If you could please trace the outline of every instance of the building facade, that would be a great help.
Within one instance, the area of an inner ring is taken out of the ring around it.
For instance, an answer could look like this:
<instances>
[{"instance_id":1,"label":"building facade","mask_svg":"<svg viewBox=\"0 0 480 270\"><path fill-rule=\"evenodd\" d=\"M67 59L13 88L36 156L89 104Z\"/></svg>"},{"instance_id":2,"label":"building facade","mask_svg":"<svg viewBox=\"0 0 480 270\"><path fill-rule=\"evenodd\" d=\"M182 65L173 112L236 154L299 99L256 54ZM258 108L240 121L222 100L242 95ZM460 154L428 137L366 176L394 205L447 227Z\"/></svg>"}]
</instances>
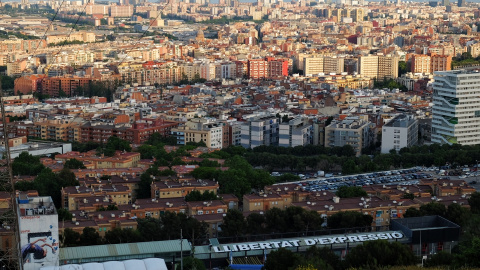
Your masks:
<instances>
[{"instance_id":1,"label":"building facade","mask_svg":"<svg viewBox=\"0 0 480 270\"><path fill-rule=\"evenodd\" d=\"M257 117L250 119L245 123L241 127L241 143L242 147L247 148L254 148L261 145L278 145L279 133L279 127L278 118L271 116L266 116L264 117Z\"/></svg>"},{"instance_id":2,"label":"building facade","mask_svg":"<svg viewBox=\"0 0 480 270\"><path fill-rule=\"evenodd\" d=\"M399 115L383 126L382 131L382 136L381 153L388 153L392 149L399 151L401 148L408 147L415 145L418 141L418 121L411 115Z\"/></svg>"},{"instance_id":3,"label":"building facade","mask_svg":"<svg viewBox=\"0 0 480 270\"><path fill-rule=\"evenodd\" d=\"M286 147L305 146L309 144L312 144L313 140L312 135L313 126L308 123L308 119L299 116L286 123L281 123L279 126L279 146Z\"/></svg>"},{"instance_id":4,"label":"building facade","mask_svg":"<svg viewBox=\"0 0 480 270\"><path fill-rule=\"evenodd\" d=\"M362 149L371 145L374 141L374 135L371 129L371 123L362 119L358 117L348 117L341 121L334 121L329 125L325 129L325 147L341 147L347 145L351 145L354 150L356 155L360 157Z\"/></svg>"},{"instance_id":5,"label":"building facade","mask_svg":"<svg viewBox=\"0 0 480 270\"><path fill-rule=\"evenodd\" d=\"M475 145L480 143L480 73L475 70L452 70L454 71L435 72L433 88L434 88L433 97L433 106L432 110L433 114L432 125L432 142L443 144L445 143L452 144L456 143L464 145Z\"/></svg>"}]
</instances>

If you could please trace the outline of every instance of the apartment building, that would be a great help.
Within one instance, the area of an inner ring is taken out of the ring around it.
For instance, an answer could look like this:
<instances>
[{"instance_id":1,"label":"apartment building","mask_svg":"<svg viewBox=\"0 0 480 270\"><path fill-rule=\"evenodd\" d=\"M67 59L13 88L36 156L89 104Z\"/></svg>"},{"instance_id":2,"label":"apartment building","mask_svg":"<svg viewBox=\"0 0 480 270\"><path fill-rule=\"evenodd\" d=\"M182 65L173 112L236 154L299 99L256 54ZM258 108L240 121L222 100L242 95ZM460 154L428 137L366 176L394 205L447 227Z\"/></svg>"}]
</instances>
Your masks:
<instances>
[{"instance_id":1,"label":"apartment building","mask_svg":"<svg viewBox=\"0 0 480 270\"><path fill-rule=\"evenodd\" d=\"M26 94L31 94L37 92L41 92L42 88L42 81L46 76L47 75L40 74L36 74L32 75L29 75L20 77L14 80L14 91L17 95L17 93Z\"/></svg>"},{"instance_id":2,"label":"apartment building","mask_svg":"<svg viewBox=\"0 0 480 270\"><path fill-rule=\"evenodd\" d=\"M131 143L139 145L145 143L154 133L158 133L163 136L170 136L172 128L178 127L179 123L174 121L169 121L161 119L143 119L137 121L133 123L132 127L127 129L125 139Z\"/></svg>"},{"instance_id":3,"label":"apartment building","mask_svg":"<svg viewBox=\"0 0 480 270\"><path fill-rule=\"evenodd\" d=\"M446 71L451 70L452 56L450 55L439 55L434 54L430 55L415 55L412 57L411 68L412 73L432 73L436 71Z\"/></svg>"},{"instance_id":4,"label":"apartment building","mask_svg":"<svg viewBox=\"0 0 480 270\"><path fill-rule=\"evenodd\" d=\"M276 59L272 57L267 57L266 59L268 63L268 77L271 78L276 78L288 76L288 72L289 66L288 60L284 59Z\"/></svg>"},{"instance_id":5,"label":"apartment building","mask_svg":"<svg viewBox=\"0 0 480 270\"><path fill-rule=\"evenodd\" d=\"M13 39L8 39L0 41L0 51L5 52L27 51L32 51L38 47L38 49L43 49L47 47L47 45L46 40L33 40Z\"/></svg>"},{"instance_id":6,"label":"apartment building","mask_svg":"<svg viewBox=\"0 0 480 270\"><path fill-rule=\"evenodd\" d=\"M161 198L159 199L168 198L182 198L189 194L190 192L194 191L198 191L203 194L206 191L212 192L216 194L219 187L218 183L214 181L197 179L198 180L192 180L176 181L168 180L152 182L151 187L151 198Z\"/></svg>"},{"instance_id":7,"label":"apartment building","mask_svg":"<svg viewBox=\"0 0 480 270\"><path fill-rule=\"evenodd\" d=\"M102 155L97 156L96 150L92 150L84 153L74 151L63 154L57 155L55 156L55 160L65 162L70 159L76 159L83 162L88 162L92 164L95 169L123 168L127 168L136 167L140 160L140 153L132 152L128 152L116 151L114 155L110 157Z\"/></svg>"},{"instance_id":8,"label":"apartment building","mask_svg":"<svg viewBox=\"0 0 480 270\"><path fill-rule=\"evenodd\" d=\"M290 196L286 194L281 195L274 193L271 194L267 193L262 193L258 194L252 194L244 195L243 202L245 212L252 211L266 211L272 208L284 209L289 206L291 202L287 200Z\"/></svg>"},{"instance_id":9,"label":"apartment building","mask_svg":"<svg viewBox=\"0 0 480 270\"><path fill-rule=\"evenodd\" d=\"M392 149L398 151L403 148L412 146L417 144L418 140L418 122L413 115L406 115L402 114L395 117L382 127L382 134L381 153L388 153Z\"/></svg>"},{"instance_id":10,"label":"apartment building","mask_svg":"<svg viewBox=\"0 0 480 270\"><path fill-rule=\"evenodd\" d=\"M110 10L109 12L111 17L123 17L123 18L132 16L134 11L134 7L131 5L112 5L111 7L110 5Z\"/></svg>"},{"instance_id":11,"label":"apartment building","mask_svg":"<svg viewBox=\"0 0 480 270\"><path fill-rule=\"evenodd\" d=\"M266 78L268 77L268 62L263 59L252 59L248 61L248 74L249 78L255 79Z\"/></svg>"},{"instance_id":12,"label":"apartment building","mask_svg":"<svg viewBox=\"0 0 480 270\"><path fill-rule=\"evenodd\" d=\"M277 59L272 57L268 57L264 59L254 59L248 60L248 74L249 78L255 79L268 78L276 78L281 77L288 76L288 60L284 59Z\"/></svg>"},{"instance_id":13,"label":"apartment building","mask_svg":"<svg viewBox=\"0 0 480 270\"><path fill-rule=\"evenodd\" d=\"M451 70L452 58L452 56L450 55L432 55L431 58L431 71L432 73L436 71L447 71Z\"/></svg>"},{"instance_id":14,"label":"apartment building","mask_svg":"<svg viewBox=\"0 0 480 270\"><path fill-rule=\"evenodd\" d=\"M145 63L123 63L118 66L118 70L121 80L126 83L130 83L135 82L144 85L145 83L149 83L152 85L156 83L161 84L171 84L180 81L182 78L182 69L178 66L176 62L164 62L150 61Z\"/></svg>"},{"instance_id":15,"label":"apartment building","mask_svg":"<svg viewBox=\"0 0 480 270\"><path fill-rule=\"evenodd\" d=\"M46 36L46 40L47 44L58 43L66 41L70 42L73 41L80 41L88 43L93 42L95 42L95 33L93 32L77 32L67 35L60 34L52 35L48 35Z\"/></svg>"},{"instance_id":16,"label":"apartment building","mask_svg":"<svg viewBox=\"0 0 480 270\"><path fill-rule=\"evenodd\" d=\"M254 148L261 145L278 145L279 135L279 119L275 117L271 116L257 116L249 119L244 123L242 123L241 130L241 146L245 148Z\"/></svg>"},{"instance_id":17,"label":"apartment building","mask_svg":"<svg viewBox=\"0 0 480 270\"><path fill-rule=\"evenodd\" d=\"M226 213L228 208L227 205L223 201L219 200L213 200L211 201L195 201L187 202L188 214L192 216L197 215L206 215L221 214Z\"/></svg>"},{"instance_id":18,"label":"apartment building","mask_svg":"<svg viewBox=\"0 0 480 270\"><path fill-rule=\"evenodd\" d=\"M123 122L121 123L93 122L86 123L79 127L79 136L78 141L83 142L87 142L91 141L101 143L106 143L109 137L114 136L137 145L142 144L148 140L152 134L157 133L163 136L167 136L171 133L171 129L178 126L178 122L165 120L159 118L157 119L147 119L138 120L132 123L133 124Z\"/></svg>"},{"instance_id":19,"label":"apartment building","mask_svg":"<svg viewBox=\"0 0 480 270\"><path fill-rule=\"evenodd\" d=\"M467 52L469 52L473 58L476 58L480 56L480 43L476 43L467 46Z\"/></svg>"},{"instance_id":20,"label":"apartment building","mask_svg":"<svg viewBox=\"0 0 480 270\"><path fill-rule=\"evenodd\" d=\"M47 77L42 80L42 93L50 95L52 97L58 97L60 92L62 91L68 96L74 95L75 91L80 87L87 87L94 79L87 77L82 77L65 75L64 77Z\"/></svg>"},{"instance_id":21,"label":"apartment building","mask_svg":"<svg viewBox=\"0 0 480 270\"><path fill-rule=\"evenodd\" d=\"M98 209L91 209L83 207L89 205L89 203L101 203L98 205L108 204L121 205L130 204L132 199L131 195L132 191L128 187L120 185L113 185L105 184L97 187L75 186L65 187L61 189L62 202L62 206L70 211L77 210L82 210L86 211L91 210L95 211Z\"/></svg>"},{"instance_id":22,"label":"apartment building","mask_svg":"<svg viewBox=\"0 0 480 270\"><path fill-rule=\"evenodd\" d=\"M203 141L207 147L212 148L223 148L223 124L215 122L215 120L202 118L193 118L186 122L184 126L175 127L171 129L171 134L177 138L177 144L184 145L189 142L198 142Z\"/></svg>"},{"instance_id":23,"label":"apartment building","mask_svg":"<svg viewBox=\"0 0 480 270\"><path fill-rule=\"evenodd\" d=\"M411 69L410 69L412 73L431 73L431 57L428 55L415 55L412 57L411 64Z\"/></svg>"},{"instance_id":24,"label":"apartment building","mask_svg":"<svg viewBox=\"0 0 480 270\"><path fill-rule=\"evenodd\" d=\"M361 75L371 77L369 78L385 79L383 78L389 79L393 79L398 77L398 64L399 58L396 56L371 55L370 55L368 56L360 56L358 62L358 70Z\"/></svg>"},{"instance_id":25,"label":"apartment building","mask_svg":"<svg viewBox=\"0 0 480 270\"><path fill-rule=\"evenodd\" d=\"M343 120L339 121L334 121L329 125L325 127L325 147L341 147L345 145L351 145L355 152L357 156L360 156L362 149L367 147L371 145L374 141L374 133L372 130L372 126L373 124L359 117L347 117Z\"/></svg>"},{"instance_id":26,"label":"apartment building","mask_svg":"<svg viewBox=\"0 0 480 270\"><path fill-rule=\"evenodd\" d=\"M52 140L73 141L73 133L76 128L80 125L83 120L79 118L73 119L54 119L40 118L31 125L25 126L28 130L26 135L29 137L38 138L44 140Z\"/></svg>"},{"instance_id":27,"label":"apartment building","mask_svg":"<svg viewBox=\"0 0 480 270\"><path fill-rule=\"evenodd\" d=\"M286 147L305 146L313 143L313 126L308 123L308 119L302 116L298 116L292 119L287 123L283 123L279 124L279 146Z\"/></svg>"},{"instance_id":28,"label":"apartment building","mask_svg":"<svg viewBox=\"0 0 480 270\"><path fill-rule=\"evenodd\" d=\"M309 57L303 59L303 67L304 73L306 76L313 75L317 75L320 73L324 73L323 63L324 58L322 57Z\"/></svg>"},{"instance_id":29,"label":"apartment building","mask_svg":"<svg viewBox=\"0 0 480 270\"><path fill-rule=\"evenodd\" d=\"M433 96L433 106L432 111L433 115L432 124L432 142L443 144L445 143L452 144L473 145L480 144L480 112L478 109L480 105L480 73L476 70L453 70L451 71L438 71L434 73Z\"/></svg>"},{"instance_id":30,"label":"apartment building","mask_svg":"<svg viewBox=\"0 0 480 270\"><path fill-rule=\"evenodd\" d=\"M320 73L328 74L331 73L335 73L339 74L344 72L344 63L345 59L342 57L337 57L321 56L319 57L311 57L303 59L304 65L303 69L305 75L317 75Z\"/></svg>"}]
</instances>

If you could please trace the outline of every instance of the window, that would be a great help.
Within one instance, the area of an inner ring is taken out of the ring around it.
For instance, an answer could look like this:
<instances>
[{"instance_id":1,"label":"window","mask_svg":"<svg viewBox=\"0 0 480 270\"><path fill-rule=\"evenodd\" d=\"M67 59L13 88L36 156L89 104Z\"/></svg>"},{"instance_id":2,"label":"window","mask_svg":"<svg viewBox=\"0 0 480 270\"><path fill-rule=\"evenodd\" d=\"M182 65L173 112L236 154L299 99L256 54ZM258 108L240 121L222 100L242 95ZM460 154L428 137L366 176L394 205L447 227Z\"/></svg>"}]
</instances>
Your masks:
<instances>
[{"instance_id":1,"label":"window","mask_svg":"<svg viewBox=\"0 0 480 270\"><path fill-rule=\"evenodd\" d=\"M203 210L198 210L197 213L199 215L203 215Z\"/></svg>"}]
</instances>

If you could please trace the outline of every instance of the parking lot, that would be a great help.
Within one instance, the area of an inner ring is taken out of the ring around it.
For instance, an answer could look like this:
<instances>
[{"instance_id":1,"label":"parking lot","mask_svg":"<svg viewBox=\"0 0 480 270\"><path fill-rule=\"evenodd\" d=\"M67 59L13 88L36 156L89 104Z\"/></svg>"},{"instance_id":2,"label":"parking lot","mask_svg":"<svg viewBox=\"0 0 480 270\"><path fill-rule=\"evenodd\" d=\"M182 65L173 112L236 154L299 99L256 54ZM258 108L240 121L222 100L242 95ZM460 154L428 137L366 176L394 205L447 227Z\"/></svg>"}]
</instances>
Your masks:
<instances>
[{"instance_id":1,"label":"parking lot","mask_svg":"<svg viewBox=\"0 0 480 270\"><path fill-rule=\"evenodd\" d=\"M422 167L415 167L415 168L369 173L354 175L325 178L316 178L295 182L299 185L303 186L303 190L316 192L314 191L336 190L342 186L357 186L361 187L375 184L392 185L411 185L418 184L420 179L430 178L434 175L431 173L425 172Z\"/></svg>"}]
</instances>

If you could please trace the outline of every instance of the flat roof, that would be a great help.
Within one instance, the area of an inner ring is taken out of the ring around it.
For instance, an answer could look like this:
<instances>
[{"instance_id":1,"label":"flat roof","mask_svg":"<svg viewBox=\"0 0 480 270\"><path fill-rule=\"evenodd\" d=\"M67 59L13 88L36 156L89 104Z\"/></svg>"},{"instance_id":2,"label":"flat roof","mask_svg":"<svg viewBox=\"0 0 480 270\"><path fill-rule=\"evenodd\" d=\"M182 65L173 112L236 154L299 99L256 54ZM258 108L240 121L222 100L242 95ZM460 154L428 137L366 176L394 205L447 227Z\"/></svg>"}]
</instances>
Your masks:
<instances>
[{"instance_id":1,"label":"flat roof","mask_svg":"<svg viewBox=\"0 0 480 270\"><path fill-rule=\"evenodd\" d=\"M87 262L92 261L101 261L116 260L122 256L126 256L133 257L137 256L145 257L145 255L149 255L154 258L154 254L170 253L186 252L191 250L191 246L188 240L184 239L182 241L182 246L179 239L176 240L159 241L116 244L88 246L72 247L60 248L59 253L59 258L60 262L79 261Z\"/></svg>"}]
</instances>

